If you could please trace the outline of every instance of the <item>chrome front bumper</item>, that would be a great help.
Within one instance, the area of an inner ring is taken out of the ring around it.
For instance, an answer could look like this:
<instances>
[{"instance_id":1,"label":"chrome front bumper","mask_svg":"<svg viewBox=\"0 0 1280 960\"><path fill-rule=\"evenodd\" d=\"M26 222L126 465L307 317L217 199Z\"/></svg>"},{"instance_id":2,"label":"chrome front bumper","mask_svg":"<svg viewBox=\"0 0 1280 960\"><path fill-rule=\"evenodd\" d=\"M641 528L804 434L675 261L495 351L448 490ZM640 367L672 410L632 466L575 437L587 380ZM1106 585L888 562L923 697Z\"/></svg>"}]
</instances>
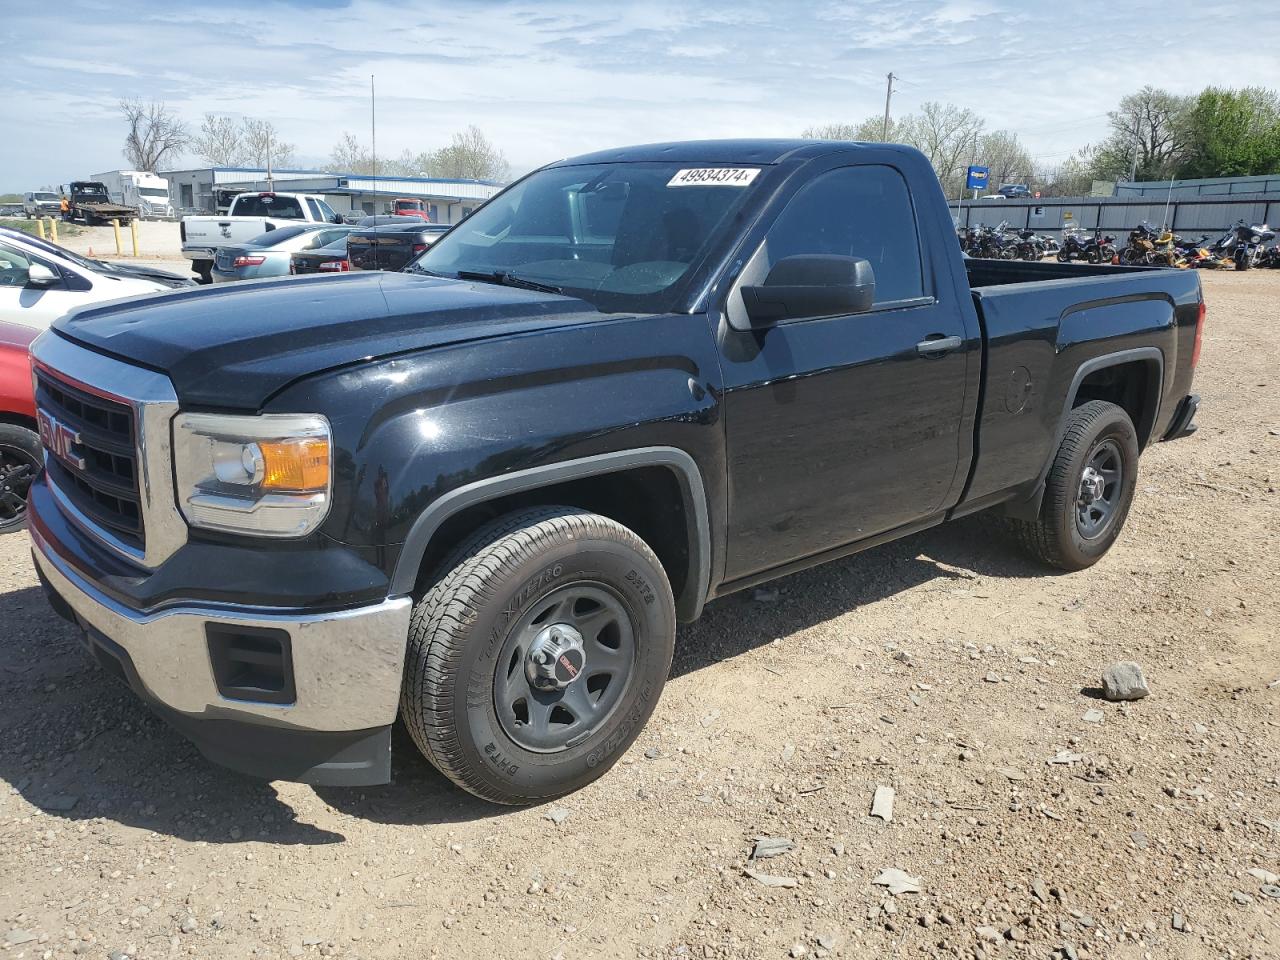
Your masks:
<instances>
[{"instance_id":1,"label":"chrome front bumper","mask_svg":"<svg viewBox=\"0 0 1280 960\"><path fill-rule=\"evenodd\" d=\"M36 565L43 579L86 628L99 632L127 653L146 697L190 719L235 720L308 731L354 731L389 726L397 715L412 601L404 596L361 608L314 614L297 613L221 605L179 605L145 613L124 606L102 592L58 556L33 525L31 531ZM283 630L289 634L295 699L288 703L272 703L230 698L220 692L210 655L209 627Z\"/></svg>"}]
</instances>

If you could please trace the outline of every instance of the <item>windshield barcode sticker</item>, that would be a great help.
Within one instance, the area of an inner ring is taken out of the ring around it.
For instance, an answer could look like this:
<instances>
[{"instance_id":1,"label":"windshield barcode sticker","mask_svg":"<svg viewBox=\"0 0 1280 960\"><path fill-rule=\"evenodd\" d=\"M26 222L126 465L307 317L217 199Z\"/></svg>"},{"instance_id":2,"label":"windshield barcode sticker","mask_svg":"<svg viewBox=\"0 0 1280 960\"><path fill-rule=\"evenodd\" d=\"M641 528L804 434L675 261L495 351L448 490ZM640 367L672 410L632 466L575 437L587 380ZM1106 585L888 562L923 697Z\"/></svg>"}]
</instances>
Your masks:
<instances>
[{"instance_id":1,"label":"windshield barcode sticker","mask_svg":"<svg viewBox=\"0 0 1280 960\"><path fill-rule=\"evenodd\" d=\"M751 184L760 172L760 168L692 168L679 170L668 183L667 187L696 186L722 186L745 187Z\"/></svg>"}]
</instances>

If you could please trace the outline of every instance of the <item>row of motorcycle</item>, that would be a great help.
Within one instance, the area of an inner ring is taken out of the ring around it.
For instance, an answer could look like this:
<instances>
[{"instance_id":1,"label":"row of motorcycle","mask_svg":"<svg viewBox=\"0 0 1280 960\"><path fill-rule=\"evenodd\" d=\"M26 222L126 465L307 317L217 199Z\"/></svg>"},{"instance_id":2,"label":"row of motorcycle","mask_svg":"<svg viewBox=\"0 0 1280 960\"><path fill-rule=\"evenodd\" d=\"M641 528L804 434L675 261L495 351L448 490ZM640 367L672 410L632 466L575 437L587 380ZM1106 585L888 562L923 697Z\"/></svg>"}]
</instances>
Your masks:
<instances>
[{"instance_id":1,"label":"row of motorcycle","mask_svg":"<svg viewBox=\"0 0 1280 960\"><path fill-rule=\"evenodd\" d=\"M1029 229L1017 230L1010 227L1006 220L994 227L988 227L981 224L956 229L961 248L968 255L975 258L1037 261L1048 255L1061 254L1061 246L1055 238L1038 234Z\"/></svg>"},{"instance_id":2,"label":"row of motorcycle","mask_svg":"<svg viewBox=\"0 0 1280 960\"><path fill-rule=\"evenodd\" d=\"M1149 265L1188 268L1246 270L1259 267L1280 268L1280 245L1266 246L1277 238L1276 231L1265 224L1253 224L1241 219L1213 242L1208 233L1192 241L1145 222L1130 232L1125 247L1117 247L1116 238L1097 230L1090 233L1080 229L1066 229L1061 242L1033 231L1010 228L1006 220L993 228L980 224L956 230L962 250L971 257L1013 260L1039 260L1052 254L1060 262L1078 261L1127 265Z\"/></svg>"},{"instance_id":3,"label":"row of motorcycle","mask_svg":"<svg viewBox=\"0 0 1280 960\"><path fill-rule=\"evenodd\" d=\"M1187 240L1166 228L1158 229L1145 221L1130 232L1127 245L1119 251L1114 262L1127 265L1150 265L1189 268L1247 270L1259 267L1280 268L1280 246L1266 246L1278 236L1267 224L1251 224L1242 219L1238 221L1216 240L1212 241L1208 233L1195 240Z\"/></svg>"}]
</instances>

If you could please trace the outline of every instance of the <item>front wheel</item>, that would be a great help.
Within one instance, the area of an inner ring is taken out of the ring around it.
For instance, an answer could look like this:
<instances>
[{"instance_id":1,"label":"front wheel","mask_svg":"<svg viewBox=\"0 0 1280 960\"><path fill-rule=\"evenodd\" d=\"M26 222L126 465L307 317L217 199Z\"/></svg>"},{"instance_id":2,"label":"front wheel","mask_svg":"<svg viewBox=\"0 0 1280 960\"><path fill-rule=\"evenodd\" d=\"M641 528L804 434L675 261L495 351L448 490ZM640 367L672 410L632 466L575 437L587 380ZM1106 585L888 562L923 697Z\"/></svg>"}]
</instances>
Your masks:
<instances>
[{"instance_id":1,"label":"front wheel","mask_svg":"<svg viewBox=\"0 0 1280 960\"><path fill-rule=\"evenodd\" d=\"M1012 526L1024 549L1041 562L1066 570L1082 570L1094 564L1109 550L1123 529L1136 487L1139 447L1135 427L1126 411L1112 403L1092 400L1072 410L1068 417L1062 441L1049 472L1039 516L1033 521L1011 520Z\"/></svg>"},{"instance_id":2,"label":"front wheel","mask_svg":"<svg viewBox=\"0 0 1280 960\"><path fill-rule=\"evenodd\" d=\"M510 514L481 529L442 565L443 574L414 607L400 708L409 731L422 753L457 785L484 799L505 804L535 803L577 790L607 772L636 738L656 706L671 663L675 632L674 601L666 573L651 549L632 530L606 517L568 507L541 507Z\"/></svg>"},{"instance_id":3,"label":"front wheel","mask_svg":"<svg viewBox=\"0 0 1280 960\"><path fill-rule=\"evenodd\" d=\"M1251 265L1249 252L1242 247L1238 247L1234 255L1235 269L1239 271L1245 271L1250 269Z\"/></svg>"},{"instance_id":4,"label":"front wheel","mask_svg":"<svg viewBox=\"0 0 1280 960\"><path fill-rule=\"evenodd\" d=\"M0 424L0 534L15 531L25 527L27 516L27 499L30 485L40 471L43 460L40 440L34 431L15 424Z\"/></svg>"}]
</instances>

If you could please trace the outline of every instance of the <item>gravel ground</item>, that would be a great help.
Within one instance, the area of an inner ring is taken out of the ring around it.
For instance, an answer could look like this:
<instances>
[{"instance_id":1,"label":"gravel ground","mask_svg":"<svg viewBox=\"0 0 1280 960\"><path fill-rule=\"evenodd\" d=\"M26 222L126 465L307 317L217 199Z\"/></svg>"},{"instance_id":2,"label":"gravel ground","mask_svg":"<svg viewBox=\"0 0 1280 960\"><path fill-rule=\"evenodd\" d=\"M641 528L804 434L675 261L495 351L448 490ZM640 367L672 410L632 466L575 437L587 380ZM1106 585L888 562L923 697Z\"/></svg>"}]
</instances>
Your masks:
<instances>
[{"instance_id":1,"label":"gravel ground","mask_svg":"<svg viewBox=\"0 0 1280 960\"><path fill-rule=\"evenodd\" d=\"M780 581L776 595L728 597L681 634L670 683L652 722L625 759L600 782L552 806L513 811L478 803L446 783L398 737L394 784L362 791L252 782L212 766L82 656L72 632L47 610L31 570L25 533L0 540L0 726L0 943L9 957L565 957L991 957L1196 958L1280 956L1280 824L1277 496L1280 444L1276 333L1280 273L1205 274L1209 319L1197 389L1204 397L1199 434L1144 455L1137 502L1119 546L1090 572L1054 576L1021 559L981 516ZM1102 667L1122 658L1142 663L1153 695L1125 706L1097 699ZM906 872L920 891L895 894L874 882L887 867ZM897 791L891 821L868 816L878 786ZM756 837L785 838L774 857L749 861Z\"/></svg>"},{"instance_id":2,"label":"gravel ground","mask_svg":"<svg viewBox=\"0 0 1280 960\"><path fill-rule=\"evenodd\" d=\"M138 221L139 254L146 259L160 258L176 260L182 259L179 223L175 221ZM82 254L105 258L116 259L116 251L113 228L109 225L87 227L77 224L79 231L75 236L60 235L60 243L67 248ZM121 226L122 249L126 253L131 252L131 238L129 228Z\"/></svg>"}]
</instances>

